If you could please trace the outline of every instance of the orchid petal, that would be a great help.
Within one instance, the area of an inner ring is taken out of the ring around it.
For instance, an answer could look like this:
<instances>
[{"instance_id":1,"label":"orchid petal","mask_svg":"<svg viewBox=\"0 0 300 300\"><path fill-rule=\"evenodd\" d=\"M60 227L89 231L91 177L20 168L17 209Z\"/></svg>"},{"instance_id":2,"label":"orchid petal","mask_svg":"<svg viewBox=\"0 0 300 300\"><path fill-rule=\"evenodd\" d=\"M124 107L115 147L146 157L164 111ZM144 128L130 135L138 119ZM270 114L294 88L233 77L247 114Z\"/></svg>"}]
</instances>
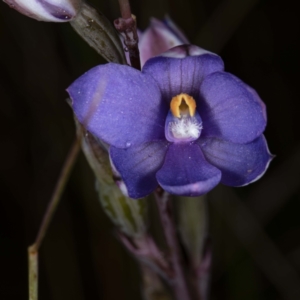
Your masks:
<instances>
[{"instance_id":1,"label":"orchid petal","mask_svg":"<svg viewBox=\"0 0 300 300\"><path fill-rule=\"evenodd\" d=\"M174 34L175 35L181 40L182 44L189 44L189 41L183 32L173 21L170 17L170 16L167 15L163 20L163 22Z\"/></svg>"},{"instance_id":2,"label":"orchid petal","mask_svg":"<svg viewBox=\"0 0 300 300\"><path fill-rule=\"evenodd\" d=\"M202 83L200 89L200 95L198 103L198 110L203 121L203 127L202 136L211 137L215 137L237 143L247 143L252 141L262 134L266 125L265 111L261 104L255 96L243 82L231 74L223 72L217 72L207 76Z\"/></svg>"},{"instance_id":3,"label":"orchid petal","mask_svg":"<svg viewBox=\"0 0 300 300\"><path fill-rule=\"evenodd\" d=\"M257 92L251 87L244 83L248 91L252 94L253 98L261 107L263 114L263 116L266 122L267 122L267 118L266 107L265 103L263 102ZM237 76L236 78L238 79Z\"/></svg>"},{"instance_id":4,"label":"orchid petal","mask_svg":"<svg viewBox=\"0 0 300 300\"><path fill-rule=\"evenodd\" d=\"M237 144L226 141L213 138L201 138L198 142L208 162L221 170L222 174L221 183L231 186L243 186L258 180L265 172L269 165L269 164L273 157L270 153L264 136L262 135L252 142L247 144Z\"/></svg>"},{"instance_id":5,"label":"orchid petal","mask_svg":"<svg viewBox=\"0 0 300 300\"><path fill-rule=\"evenodd\" d=\"M142 67L146 61L150 58L160 54L170 49L171 48L188 42L186 38L182 39L184 37L183 35L170 19L167 19L167 22L162 22L154 18L151 18L150 25L141 36L139 46L141 63ZM176 33L180 33L179 35Z\"/></svg>"},{"instance_id":6,"label":"orchid petal","mask_svg":"<svg viewBox=\"0 0 300 300\"><path fill-rule=\"evenodd\" d=\"M111 145L121 148L125 148L151 141L156 140L164 139L164 133L165 119L169 109L161 99L160 93L156 83L152 78L128 66L120 65L111 63L93 68L78 79L67 89L71 97L73 109L78 119L93 135Z\"/></svg>"},{"instance_id":7,"label":"orchid petal","mask_svg":"<svg viewBox=\"0 0 300 300\"><path fill-rule=\"evenodd\" d=\"M65 22L69 21L74 18L77 14L80 8L82 1L80 0L4 0L10 7L14 8L21 13L32 18L42 21L57 22Z\"/></svg>"},{"instance_id":8,"label":"orchid petal","mask_svg":"<svg viewBox=\"0 0 300 300\"><path fill-rule=\"evenodd\" d=\"M174 194L188 196L198 196L206 193L216 186L219 182L221 178L221 172L215 167L210 164L206 161L200 148L197 144L185 143L180 144L171 144L168 149L163 166L158 172L156 176L159 184L168 192Z\"/></svg>"},{"instance_id":9,"label":"orchid petal","mask_svg":"<svg viewBox=\"0 0 300 300\"><path fill-rule=\"evenodd\" d=\"M213 55L218 57L218 55L214 53L194 45L189 44L185 44L185 45L174 47L163 53L159 56L165 57L176 58L184 58L188 56L198 56L202 55L207 54ZM223 69L223 62L221 61L222 65L222 71ZM220 60L222 59L219 57Z\"/></svg>"},{"instance_id":10,"label":"orchid petal","mask_svg":"<svg viewBox=\"0 0 300 300\"><path fill-rule=\"evenodd\" d=\"M173 48L169 51L161 56L155 57L147 61L142 70L143 74L151 75L156 81L161 91L164 100L169 103L173 97L179 94L184 93L188 94L196 99L199 94L199 88L203 80L207 75L218 71L222 71L224 67L223 62L220 57L214 54L208 52L198 47L185 45ZM168 54L172 55L178 54L179 59L167 56L164 56Z\"/></svg>"},{"instance_id":11,"label":"orchid petal","mask_svg":"<svg viewBox=\"0 0 300 300\"><path fill-rule=\"evenodd\" d=\"M114 166L121 176L126 186L129 197L137 199L145 196L151 193L158 185L155 175L158 170L162 165L164 160L165 154L168 148L168 141L161 141L159 142L152 142L137 146L131 147L127 149L121 149L113 147L110 148L110 155Z\"/></svg>"}]
</instances>

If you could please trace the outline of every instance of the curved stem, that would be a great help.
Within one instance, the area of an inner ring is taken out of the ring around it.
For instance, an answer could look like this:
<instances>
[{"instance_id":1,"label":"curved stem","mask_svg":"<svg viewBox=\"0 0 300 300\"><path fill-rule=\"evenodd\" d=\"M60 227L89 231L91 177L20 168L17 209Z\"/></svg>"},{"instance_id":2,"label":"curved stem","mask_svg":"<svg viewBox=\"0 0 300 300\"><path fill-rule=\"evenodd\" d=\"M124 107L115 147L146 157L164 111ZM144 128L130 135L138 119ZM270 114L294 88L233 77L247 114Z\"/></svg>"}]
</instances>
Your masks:
<instances>
[{"instance_id":1,"label":"curved stem","mask_svg":"<svg viewBox=\"0 0 300 300\"><path fill-rule=\"evenodd\" d=\"M173 218L172 213L171 201L170 196L167 192L163 192L160 196L156 192L156 200L163 229L169 249L171 258L172 265L174 270L174 278L172 286L176 299L181 300L189 300L190 298L184 274L180 250L176 233L176 229Z\"/></svg>"},{"instance_id":2,"label":"curved stem","mask_svg":"<svg viewBox=\"0 0 300 300\"><path fill-rule=\"evenodd\" d=\"M72 169L75 163L80 150L82 133L79 132L69 152L66 160L63 167L54 191L52 197L45 214L40 228L36 238L35 243L28 247L29 278L29 300L38 300L38 251L40 247L58 205L60 200L66 184L68 180Z\"/></svg>"},{"instance_id":3,"label":"curved stem","mask_svg":"<svg viewBox=\"0 0 300 300\"><path fill-rule=\"evenodd\" d=\"M60 175L54 191L50 202L48 206L40 228L34 244L37 252L43 240L58 204L68 179L73 167L76 160L81 147L81 136L78 135L72 145L65 162Z\"/></svg>"}]
</instances>

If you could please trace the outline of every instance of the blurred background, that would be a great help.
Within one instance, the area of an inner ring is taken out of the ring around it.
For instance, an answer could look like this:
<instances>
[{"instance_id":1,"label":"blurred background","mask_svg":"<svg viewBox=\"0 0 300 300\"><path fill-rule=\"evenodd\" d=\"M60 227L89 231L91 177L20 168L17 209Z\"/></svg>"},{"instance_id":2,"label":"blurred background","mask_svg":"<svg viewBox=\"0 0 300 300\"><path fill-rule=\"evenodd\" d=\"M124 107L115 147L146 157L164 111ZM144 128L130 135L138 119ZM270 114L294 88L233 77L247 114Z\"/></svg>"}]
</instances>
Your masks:
<instances>
[{"instance_id":1,"label":"blurred background","mask_svg":"<svg viewBox=\"0 0 300 300\"><path fill-rule=\"evenodd\" d=\"M193 43L221 55L225 62L226 70L236 75L256 89L266 104L269 122L265 133L271 150L276 156L265 176L259 181L247 187L232 189L221 185L209 194L210 228L214 253L211 290L211 299L234 300L300 299L300 128L299 124L300 80L300 22L297 1L257 0L131 0L132 11L137 17L139 28L143 30L148 26L150 17L163 18L167 12ZM0 120L1 124L0 169L0 300L27 299L27 246L33 242L65 158L75 135L75 129L71 111L66 102L67 94L65 90L73 80L92 67L105 61L72 30L71 25L38 22L21 15L0 1ZM40 299L46 300L123 299L140 299L139 271L134 261L118 242L111 223L103 212L94 189L94 177L83 155L81 154L40 251ZM112 21L119 17L118 0L102 1L90 1Z\"/></svg>"}]
</instances>

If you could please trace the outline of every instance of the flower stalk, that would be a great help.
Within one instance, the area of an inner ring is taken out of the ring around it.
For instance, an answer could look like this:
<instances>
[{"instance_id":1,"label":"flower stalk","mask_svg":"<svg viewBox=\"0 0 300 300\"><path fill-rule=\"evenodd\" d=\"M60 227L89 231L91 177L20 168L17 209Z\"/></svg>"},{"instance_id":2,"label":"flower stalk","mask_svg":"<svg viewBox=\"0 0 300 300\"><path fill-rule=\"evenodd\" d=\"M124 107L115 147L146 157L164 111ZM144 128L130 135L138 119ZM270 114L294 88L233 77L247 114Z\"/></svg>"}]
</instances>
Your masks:
<instances>
[{"instance_id":1,"label":"flower stalk","mask_svg":"<svg viewBox=\"0 0 300 300\"><path fill-rule=\"evenodd\" d=\"M179 223L177 224L181 241L188 258L189 274L188 272L189 282L191 282L196 293L201 300L207 300L209 293L210 273L212 252L208 229L208 222L209 214L207 204L207 196L205 195L194 198L179 196L175 198L176 215Z\"/></svg>"},{"instance_id":2,"label":"flower stalk","mask_svg":"<svg viewBox=\"0 0 300 300\"><path fill-rule=\"evenodd\" d=\"M161 221L162 226L166 240L168 246L173 269L174 273L174 277L171 283L176 299L181 300L187 300L191 299L189 294L188 289L185 278L181 255L178 241L176 233L176 227L174 223L173 216L170 194L164 191L161 193L157 192L155 193L157 205Z\"/></svg>"},{"instance_id":3,"label":"flower stalk","mask_svg":"<svg viewBox=\"0 0 300 300\"><path fill-rule=\"evenodd\" d=\"M28 271L29 281L29 300L37 300L38 298L38 253L35 248L34 245L28 248L28 261L29 267Z\"/></svg>"},{"instance_id":4,"label":"flower stalk","mask_svg":"<svg viewBox=\"0 0 300 300\"><path fill-rule=\"evenodd\" d=\"M117 30L123 37L126 51L128 51L129 55L130 61L131 66L138 70L141 70L140 53L139 54L138 41L139 41L137 31L136 18L133 14L132 16L130 7L129 0L119 0L119 4L122 17L115 20L114 25Z\"/></svg>"},{"instance_id":5,"label":"flower stalk","mask_svg":"<svg viewBox=\"0 0 300 300\"><path fill-rule=\"evenodd\" d=\"M52 197L45 214L43 220L36 238L34 244L28 247L29 278L29 300L38 300L38 252L42 242L49 227L51 221L61 198L63 192L79 153L81 144L81 134L78 135L72 145L64 165L53 193Z\"/></svg>"},{"instance_id":6,"label":"flower stalk","mask_svg":"<svg viewBox=\"0 0 300 300\"><path fill-rule=\"evenodd\" d=\"M143 280L143 299L148 300L171 300L171 296L164 285L162 283L160 279L156 273L150 268L144 265L141 265L141 273Z\"/></svg>"},{"instance_id":7,"label":"flower stalk","mask_svg":"<svg viewBox=\"0 0 300 300\"><path fill-rule=\"evenodd\" d=\"M121 0L117 1L119 2L120 9L122 18L127 19L131 17L131 12L129 0Z\"/></svg>"}]
</instances>

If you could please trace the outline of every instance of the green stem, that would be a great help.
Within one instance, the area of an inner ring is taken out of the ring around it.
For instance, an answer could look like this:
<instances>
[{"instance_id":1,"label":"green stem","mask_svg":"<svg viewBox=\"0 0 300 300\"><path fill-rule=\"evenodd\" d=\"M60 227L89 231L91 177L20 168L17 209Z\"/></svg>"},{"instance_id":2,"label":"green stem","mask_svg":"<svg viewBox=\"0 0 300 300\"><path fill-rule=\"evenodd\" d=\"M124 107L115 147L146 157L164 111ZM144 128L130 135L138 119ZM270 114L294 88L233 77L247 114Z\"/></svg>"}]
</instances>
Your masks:
<instances>
[{"instance_id":1,"label":"green stem","mask_svg":"<svg viewBox=\"0 0 300 300\"><path fill-rule=\"evenodd\" d=\"M174 277L172 281L172 287L175 296L177 300L191 300L189 293L184 273L181 254L178 239L176 233L176 227L174 223L170 196L167 192L163 192L160 196L156 192L156 200L159 213L162 225L163 230L165 235L167 244L170 252L170 259L174 273Z\"/></svg>"},{"instance_id":2,"label":"green stem","mask_svg":"<svg viewBox=\"0 0 300 300\"><path fill-rule=\"evenodd\" d=\"M39 248L47 231L53 216L58 205L66 184L68 180L73 167L75 163L80 150L81 144L81 137L78 136L73 143L63 167L57 183L43 220L35 242L35 247L38 252Z\"/></svg>"},{"instance_id":3,"label":"green stem","mask_svg":"<svg viewBox=\"0 0 300 300\"><path fill-rule=\"evenodd\" d=\"M82 134L80 132L76 138L72 145L65 162L60 175L51 199L45 214L34 244L28 247L29 276L29 300L38 300L38 252L49 226L60 200L66 184L68 180L73 167L75 163L80 150L81 144L81 138Z\"/></svg>"},{"instance_id":4,"label":"green stem","mask_svg":"<svg viewBox=\"0 0 300 300\"><path fill-rule=\"evenodd\" d=\"M28 254L29 274L29 300L37 300L38 298L38 252L34 249L31 247L29 247L28 250Z\"/></svg>"}]
</instances>

